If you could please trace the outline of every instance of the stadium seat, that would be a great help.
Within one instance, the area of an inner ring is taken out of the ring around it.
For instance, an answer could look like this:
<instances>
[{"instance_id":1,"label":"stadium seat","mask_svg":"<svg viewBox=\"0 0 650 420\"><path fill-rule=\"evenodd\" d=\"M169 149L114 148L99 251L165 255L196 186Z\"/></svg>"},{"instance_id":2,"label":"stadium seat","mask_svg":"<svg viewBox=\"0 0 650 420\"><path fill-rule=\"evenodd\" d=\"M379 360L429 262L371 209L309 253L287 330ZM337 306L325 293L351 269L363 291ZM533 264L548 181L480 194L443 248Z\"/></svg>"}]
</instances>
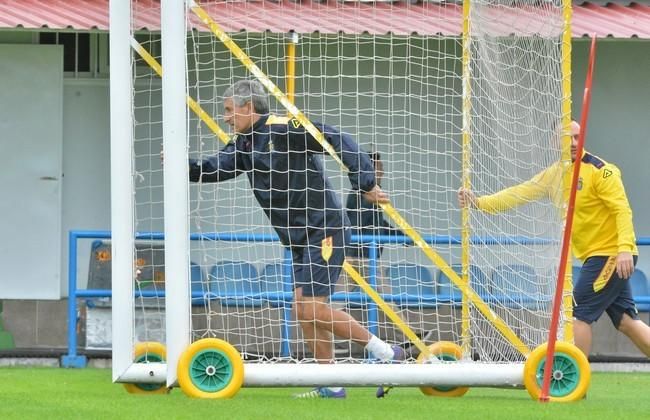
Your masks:
<instances>
[{"instance_id":1,"label":"stadium seat","mask_svg":"<svg viewBox=\"0 0 650 420\"><path fill-rule=\"evenodd\" d=\"M430 300L435 297L435 291L432 272L429 269L423 266L415 264L395 264L388 267L388 275L390 279L391 291L392 295L399 295L404 304L417 304L420 297L424 297Z\"/></svg>"},{"instance_id":2,"label":"stadium seat","mask_svg":"<svg viewBox=\"0 0 650 420\"><path fill-rule=\"evenodd\" d=\"M636 268L634 272L629 280L632 291L633 297L650 296L650 285L646 276L644 272ZM643 312L650 312L650 303L645 303L641 304L636 304L638 311Z\"/></svg>"},{"instance_id":3,"label":"stadium seat","mask_svg":"<svg viewBox=\"0 0 650 420\"><path fill-rule=\"evenodd\" d=\"M478 266L470 265L469 270L470 280L470 284L474 291L484 298L488 295L488 287L489 283L486 275ZM441 295L451 295L456 300L461 299L462 295L461 291L453 283L444 272L439 271L437 282L437 292ZM462 264L453 264L451 267L454 272L461 276L462 270Z\"/></svg>"},{"instance_id":4,"label":"stadium seat","mask_svg":"<svg viewBox=\"0 0 650 420\"><path fill-rule=\"evenodd\" d=\"M292 292L292 281L291 276L285 279L285 264L278 262L277 263L267 264L262 270L260 278L260 289L263 294L268 294L286 292Z\"/></svg>"},{"instance_id":5,"label":"stadium seat","mask_svg":"<svg viewBox=\"0 0 650 420\"><path fill-rule=\"evenodd\" d=\"M252 264L241 261L222 261L215 264L211 269L208 278L208 287L211 297L216 298L235 298L248 297L259 294L259 277L256 269Z\"/></svg>"},{"instance_id":6,"label":"stadium seat","mask_svg":"<svg viewBox=\"0 0 650 420\"><path fill-rule=\"evenodd\" d=\"M543 289L537 280L537 276L533 267L521 264L515 265L502 265L497 267L492 274L492 285L494 293L499 302L507 306L524 307L531 309L540 309L550 305L552 298L552 285L547 283Z\"/></svg>"}]
</instances>

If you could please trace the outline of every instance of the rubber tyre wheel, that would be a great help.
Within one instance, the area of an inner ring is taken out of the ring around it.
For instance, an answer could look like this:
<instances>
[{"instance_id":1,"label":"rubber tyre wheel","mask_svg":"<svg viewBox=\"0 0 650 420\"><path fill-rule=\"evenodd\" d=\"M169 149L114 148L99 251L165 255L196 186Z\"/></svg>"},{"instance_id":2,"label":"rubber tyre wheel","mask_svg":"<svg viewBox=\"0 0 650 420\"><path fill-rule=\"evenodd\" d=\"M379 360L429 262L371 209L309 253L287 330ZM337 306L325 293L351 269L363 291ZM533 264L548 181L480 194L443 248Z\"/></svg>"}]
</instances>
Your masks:
<instances>
[{"instance_id":1,"label":"rubber tyre wheel","mask_svg":"<svg viewBox=\"0 0 650 420\"><path fill-rule=\"evenodd\" d=\"M462 348L455 343L444 341L433 343L429 348L432 355L443 361L456 361L462 359ZM470 387L452 387L440 386L438 387L420 387L420 391L425 395L429 396L452 397L459 397L465 395L468 391ZM418 363L425 363L424 353L421 353L417 360Z\"/></svg>"},{"instance_id":2,"label":"rubber tyre wheel","mask_svg":"<svg viewBox=\"0 0 650 420\"><path fill-rule=\"evenodd\" d=\"M556 342L553 369L549 391L549 401L556 402L575 402L583 399L590 385L591 371L587 357L575 345L565 342ZM543 381L544 368L546 361L548 343L545 343L536 348L529 356L524 367L524 385L530 395L533 399L538 400L540 395Z\"/></svg>"},{"instance_id":3,"label":"rubber tyre wheel","mask_svg":"<svg viewBox=\"0 0 650 420\"><path fill-rule=\"evenodd\" d=\"M142 342L135 345L135 354L134 363L163 362L166 360L166 349L164 345L158 342ZM148 395L153 394L166 394L170 392L170 389L166 387L164 383L160 384L150 383L127 383L123 385L127 392L134 394L144 394Z\"/></svg>"},{"instance_id":4,"label":"rubber tyre wheel","mask_svg":"<svg viewBox=\"0 0 650 420\"><path fill-rule=\"evenodd\" d=\"M190 397L208 399L221 399L233 397L239 390L243 384L244 368L240 354L231 344L219 339L210 338L199 340L190 345L180 356L177 369L178 382L182 391Z\"/></svg>"}]
</instances>

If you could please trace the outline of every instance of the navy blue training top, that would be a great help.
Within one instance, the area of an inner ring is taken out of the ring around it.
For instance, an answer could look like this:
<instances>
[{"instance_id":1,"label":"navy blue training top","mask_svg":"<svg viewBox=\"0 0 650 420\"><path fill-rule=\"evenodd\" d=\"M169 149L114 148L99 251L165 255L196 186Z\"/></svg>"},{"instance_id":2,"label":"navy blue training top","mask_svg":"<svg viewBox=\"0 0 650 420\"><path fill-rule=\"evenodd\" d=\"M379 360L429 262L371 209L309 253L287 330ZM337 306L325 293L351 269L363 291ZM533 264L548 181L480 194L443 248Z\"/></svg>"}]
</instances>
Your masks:
<instances>
[{"instance_id":1,"label":"navy blue training top","mask_svg":"<svg viewBox=\"0 0 650 420\"><path fill-rule=\"evenodd\" d=\"M236 135L217 155L201 160L189 159L189 177L191 182L217 182L229 180L245 172L255 196L285 246L317 244L324 238L350 225L337 195L325 177L321 156L324 152L323 147L304 128L297 120L271 115L263 115L254 125L250 133ZM368 155L360 150L356 142L348 135L328 125L314 123L323 134L327 142L331 144L349 171L348 175L353 189L368 192L375 187L374 167Z\"/></svg>"}]
</instances>

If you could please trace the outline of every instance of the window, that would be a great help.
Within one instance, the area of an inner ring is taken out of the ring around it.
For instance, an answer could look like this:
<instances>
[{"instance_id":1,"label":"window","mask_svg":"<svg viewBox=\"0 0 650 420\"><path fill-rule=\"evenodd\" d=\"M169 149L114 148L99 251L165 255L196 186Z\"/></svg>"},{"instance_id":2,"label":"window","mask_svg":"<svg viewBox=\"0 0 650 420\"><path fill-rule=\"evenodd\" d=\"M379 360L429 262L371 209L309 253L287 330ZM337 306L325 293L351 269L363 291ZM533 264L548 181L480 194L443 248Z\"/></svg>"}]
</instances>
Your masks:
<instances>
[{"instance_id":1,"label":"window","mask_svg":"<svg viewBox=\"0 0 650 420\"><path fill-rule=\"evenodd\" d=\"M39 35L38 43L44 45L63 45L63 69L66 77L71 78L90 77L92 78L108 74L108 34L100 33L78 32L41 32Z\"/></svg>"},{"instance_id":2,"label":"window","mask_svg":"<svg viewBox=\"0 0 650 420\"><path fill-rule=\"evenodd\" d=\"M90 72L91 65L90 58L90 33L45 32L40 34L40 38L39 43L46 45L63 45L63 50L64 72Z\"/></svg>"}]
</instances>

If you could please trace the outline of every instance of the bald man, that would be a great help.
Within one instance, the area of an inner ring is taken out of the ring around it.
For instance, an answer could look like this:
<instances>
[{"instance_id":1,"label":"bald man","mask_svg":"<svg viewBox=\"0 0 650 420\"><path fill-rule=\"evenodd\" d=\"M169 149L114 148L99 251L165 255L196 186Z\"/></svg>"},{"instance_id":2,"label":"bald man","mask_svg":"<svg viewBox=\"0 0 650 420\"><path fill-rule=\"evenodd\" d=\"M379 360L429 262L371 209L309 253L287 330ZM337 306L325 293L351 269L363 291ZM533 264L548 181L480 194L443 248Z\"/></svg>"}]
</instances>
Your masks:
<instances>
[{"instance_id":1,"label":"bald man","mask_svg":"<svg viewBox=\"0 0 650 420\"><path fill-rule=\"evenodd\" d=\"M650 357L650 327L639 319L628 280L634 271L638 256L630 206L624 188L620 171L616 166L583 150L581 162L571 240L573 255L584 263L574 287L574 326L575 344L585 355L589 356L592 340L592 324L606 311L616 329L627 336L646 356ZM493 214L506 211L523 204L548 197L560 210L568 199L568 192L559 186L565 173L559 161L525 182L490 195L478 197L471 191L460 188L458 192L459 206L467 206ZM570 126L572 163L577 160L577 148L580 125L573 120Z\"/></svg>"}]
</instances>

